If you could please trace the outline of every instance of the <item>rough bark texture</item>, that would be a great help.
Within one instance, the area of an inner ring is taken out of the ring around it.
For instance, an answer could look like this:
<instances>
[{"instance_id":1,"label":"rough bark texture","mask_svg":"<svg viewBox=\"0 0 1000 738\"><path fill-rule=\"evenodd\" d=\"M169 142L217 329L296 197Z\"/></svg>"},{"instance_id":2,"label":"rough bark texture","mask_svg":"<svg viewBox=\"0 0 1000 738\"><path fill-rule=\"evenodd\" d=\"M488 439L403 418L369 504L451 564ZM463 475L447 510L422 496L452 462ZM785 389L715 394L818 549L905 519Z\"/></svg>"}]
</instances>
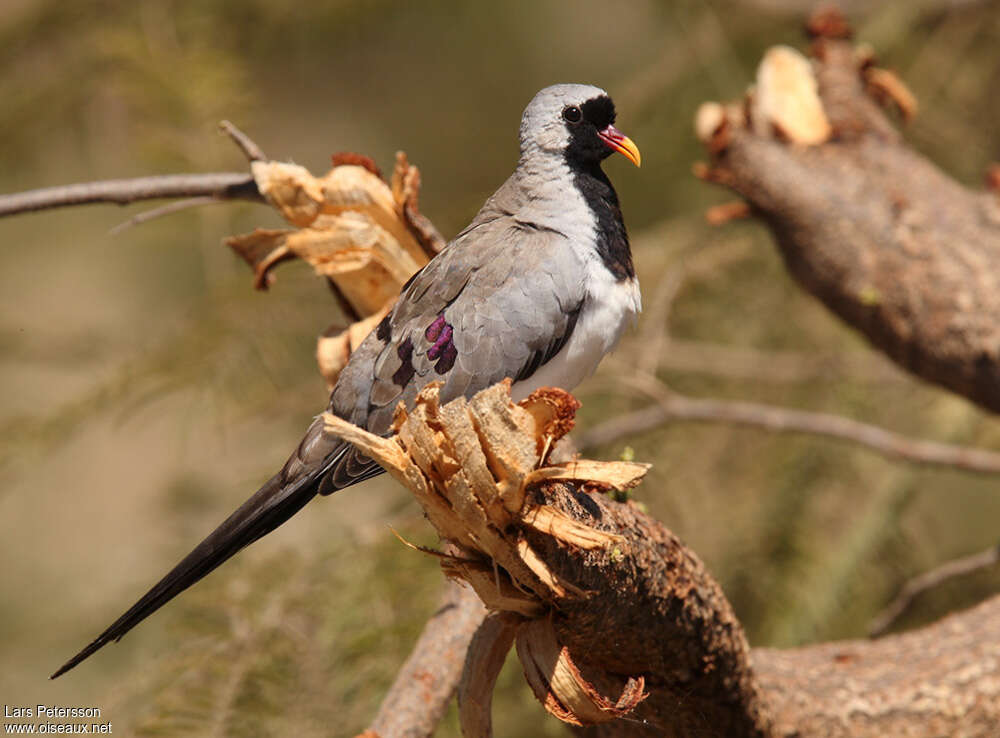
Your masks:
<instances>
[{"instance_id":1,"label":"rough bark texture","mask_svg":"<svg viewBox=\"0 0 1000 738\"><path fill-rule=\"evenodd\" d=\"M876 641L851 641L783 651L764 649L751 653L740 624L722 590L696 555L665 527L628 502L616 502L600 491L614 488L620 495L638 483L646 469L641 465L580 459L553 465L544 458L550 440L570 430L578 403L562 390L544 389L514 406L507 381L441 407L434 384L421 392L411 413L399 412L392 437L375 436L330 415L325 426L377 460L415 495L448 547L437 554L447 575L466 580L494 613L469 641L482 619L483 607L465 596L457 621L466 624L454 645L467 649L459 691L459 711L465 736L480 738L491 736L490 697L506 651L514 641L528 682L546 710L588 735L755 738L918 736L995 736L1000 720L1000 598L925 629ZM424 736L440 715L457 673L458 654L435 647L443 627L432 623L384 704L369 736ZM425 674L443 674L444 688L425 700L418 684Z\"/></svg>"},{"instance_id":2,"label":"rough bark texture","mask_svg":"<svg viewBox=\"0 0 1000 738\"><path fill-rule=\"evenodd\" d=\"M633 507L554 485L543 491L547 501L584 523L627 537L619 552L574 552L537 536L532 539L547 564L559 575L594 593L588 599L565 602L556 615L556 630L581 667L592 666L598 671L644 676L649 697L627 719L577 731L586 736L780 736L784 738L880 738L884 736L930 737L935 736L995 737L1000 723L1000 597L922 629L873 641L861 640L829 643L795 649L748 649L740 626L717 584L694 554L661 525Z\"/></svg>"},{"instance_id":3,"label":"rough bark texture","mask_svg":"<svg viewBox=\"0 0 1000 738\"><path fill-rule=\"evenodd\" d=\"M740 626L716 583L695 555L666 529L630 504L622 504L560 484L550 484L536 494L582 523L627 537L621 545L605 552L572 550L532 533L532 542L552 571L592 592L584 600L564 600L554 616L556 630L582 671L609 695L617 692L628 676L643 675L649 697L627 718L595 727L576 729L577 734L602 738L639 736L819 738L945 737L995 738L1000 720L1000 596L920 630L872 641L860 640L827 643L794 649L748 649ZM438 698L422 700L412 679L402 674L373 725L380 738L429 734L440 713ZM457 680L451 655L444 659L432 648L417 647L404 669L405 674L445 671ZM455 603L455 617L470 624L480 622L484 610L476 598L465 596ZM427 630L447 631L447 626L436 617ZM602 682L611 674L621 675L616 683Z\"/></svg>"},{"instance_id":4,"label":"rough bark texture","mask_svg":"<svg viewBox=\"0 0 1000 738\"><path fill-rule=\"evenodd\" d=\"M902 366L921 377L963 395L993 412L1000 410L1000 199L993 193L971 191L945 175L931 163L907 147L870 94L864 66L849 41L819 37L813 45L820 99L833 130L830 140L818 146L799 146L762 133L759 125L728 124L711 145L714 161L705 176L738 192L773 231L789 271L800 284Z\"/></svg>"},{"instance_id":5,"label":"rough bark texture","mask_svg":"<svg viewBox=\"0 0 1000 738\"><path fill-rule=\"evenodd\" d=\"M992 737L1000 735L1000 598L996 597L972 609L952 615L926 628L874 641L844 641L786 650L754 649L751 662L775 719L775 734L783 738L819 736L834 738L929 737L933 736Z\"/></svg>"},{"instance_id":6,"label":"rough bark texture","mask_svg":"<svg viewBox=\"0 0 1000 738\"><path fill-rule=\"evenodd\" d=\"M366 735L399 738L426 738L432 735L443 715L457 687L470 641L486 614L486 610L470 588L448 581L441 607L428 622L409 657L398 673Z\"/></svg>"},{"instance_id":7,"label":"rough bark texture","mask_svg":"<svg viewBox=\"0 0 1000 738\"><path fill-rule=\"evenodd\" d=\"M626 719L584 732L588 735L767 736L768 719L749 667L749 651L742 629L722 591L698 557L670 531L629 504L614 503L602 495L591 495L564 485L550 485L540 491L545 503L592 527L619 534L626 539L618 547L576 552L539 533L529 534L529 542L558 576L591 593L583 599L567 598L557 603L555 630L585 675L601 673L620 674L622 683L602 689L607 694L619 692L627 677L643 675L649 697Z\"/></svg>"}]
</instances>

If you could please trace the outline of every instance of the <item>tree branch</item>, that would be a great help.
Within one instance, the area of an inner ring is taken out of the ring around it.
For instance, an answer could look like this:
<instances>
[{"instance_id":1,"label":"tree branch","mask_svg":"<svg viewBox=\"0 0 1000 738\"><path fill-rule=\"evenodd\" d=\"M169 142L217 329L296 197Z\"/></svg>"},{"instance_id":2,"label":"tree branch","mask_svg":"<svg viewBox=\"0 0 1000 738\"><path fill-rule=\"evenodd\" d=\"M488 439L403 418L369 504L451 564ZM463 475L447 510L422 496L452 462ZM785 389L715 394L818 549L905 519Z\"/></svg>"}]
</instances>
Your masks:
<instances>
[{"instance_id":1,"label":"tree branch","mask_svg":"<svg viewBox=\"0 0 1000 738\"><path fill-rule=\"evenodd\" d=\"M884 736L990 738L1000 723L1000 597L995 597L973 608L947 617L937 623L918 630L877 640L843 641L784 650L753 649L752 667L773 715L776 736L784 738L880 738Z\"/></svg>"},{"instance_id":2,"label":"tree branch","mask_svg":"<svg viewBox=\"0 0 1000 738\"><path fill-rule=\"evenodd\" d=\"M262 161L267 161L268 157L264 153L260 147L249 136L228 120L222 120L219 124L219 129L228 136L240 149L249 162Z\"/></svg>"},{"instance_id":3,"label":"tree branch","mask_svg":"<svg viewBox=\"0 0 1000 738\"><path fill-rule=\"evenodd\" d=\"M172 198L207 197L223 200L242 200L264 202L251 174L229 173L167 175L102 181L38 189L7 195L0 195L0 217L60 207L94 203L110 203L125 205L142 200Z\"/></svg>"},{"instance_id":4,"label":"tree branch","mask_svg":"<svg viewBox=\"0 0 1000 738\"><path fill-rule=\"evenodd\" d=\"M688 397L668 390L664 385L657 383L657 404L600 423L575 438L578 449L585 450L611 443L619 439L651 430L671 421L711 422L746 425L776 432L797 432L826 437L855 444L874 451L887 457L925 465L946 466L983 474L1000 474L1000 453L931 441L909 438L878 426L831 414L804 411L756 403ZM628 382L628 377L618 379Z\"/></svg>"},{"instance_id":5,"label":"tree branch","mask_svg":"<svg viewBox=\"0 0 1000 738\"><path fill-rule=\"evenodd\" d=\"M846 354L769 349L765 350L668 337L658 363L659 368L678 372L695 373L735 379L746 379L768 383L801 382L819 379L838 380L842 379L869 384L901 382L907 375L879 354L868 351Z\"/></svg>"},{"instance_id":6,"label":"tree branch","mask_svg":"<svg viewBox=\"0 0 1000 738\"><path fill-rule=\"evenodd\" d=\"M149 199L192 198L179 203L175 203L140 214L116 227L116 231L189 207L217 201L240 199L257 202L265 202L252 174L226 173L167 175L129 179L108 180L40 189L0 196L0 217L60 207L96 203L111 203L124 205ZM267 161L265 154L250 137L229 121L223 119L218 126L241 150L249 162Z\"/></svg>"},{"instance_id":7,"label":"tree branch","mask_svg":"<svg viewBox=\"0 0 1000 738\"><path fill-rule=\"evenodd\" d=\"M981 552L949 561L908 581L896 597L872 622L869 628L869 636L876 637L884 635L920 594L937 587L949 580L958 577L965 576L1000 563L1000 545L995 545Z\"/></svg>"},{"instance_id":8,"label":"tree branch","mask_svg":"<svg viewBox=\"0 0 1000 738\"><path fill-rule=\"evenodd\" d=\"M441 606L428 622L409 657L398 673L366 735L372 738L379 736L386 738L426 738L432 735L454 693L460 679L467 650L474 634L486 615L486 610L470 588L451 581L446 583Z\"/></svg>"},{"instance_id":9,"label":"tree branch","mask_svg":"<svg viewBox=\"0 0 1000 738\"><path fill-rule=\"evenodd\" d=\"M164 217L189 208L212 204L222 204L224 200L211 196L199 196L176 201L139 213L109 230L109 235L116 235L128 229L161 217Z\"/></svg>"},{"instance_id":10,"label":"tree branch","mask_svg":"<svg viewBox=\"0 0 1000 738\"><path fill-rule=\"evenodd\" d=\"M767 66L769 53L759 70L757 87L745 106L702 106L696 126L712 157L711 166L699 170L700 176L738 192L772 230L790 273L799 283L904 368L968 398L994 412L1000 411L1000 295L995 276L1000 273L1000 202L994 193L969 191L904 144L875 99L910 112L913 99L895 76L873 67L871 54L859 54L843 36L848 34L846 20L829 11L809 24L817 36L812 47L815 66L788 64L792 52L772 50L787 63ZM797 65L801 82L790 86L786 75ZM804 109L810 114L796 117L793 113Z\"/></svg>"},{"instance_id":11,"label":"tree branch","mask_svg":"<svg viewBox=\"0 0 1000 738\"><path fill-rule=\"evenodd\" d=\"M441 406L435 385L421 392L411 413L401 413L393 438L376 437L336 417L325 415L327 431L351 441L409 488L443 538L455 542L455 548L439 557L447 575L466 579L495 615L478 630L464 668L459 708L466 736L490 736L489 697L505 651L515 641L528 683L548 711L589 736L726 736L730 738L924 736L951 735L992 736L1000 716L1000 598L922 630L881 640L834 643L784 651L761 649L751 652L732 608L703 563L675 535L630 503L617 503L596 490L628 488L645 472L635 465L582 460L547 467L543 449L571 427L576 404L567 394L546 388L514 407L505 383Z\"/></svg>"}]
</instances>

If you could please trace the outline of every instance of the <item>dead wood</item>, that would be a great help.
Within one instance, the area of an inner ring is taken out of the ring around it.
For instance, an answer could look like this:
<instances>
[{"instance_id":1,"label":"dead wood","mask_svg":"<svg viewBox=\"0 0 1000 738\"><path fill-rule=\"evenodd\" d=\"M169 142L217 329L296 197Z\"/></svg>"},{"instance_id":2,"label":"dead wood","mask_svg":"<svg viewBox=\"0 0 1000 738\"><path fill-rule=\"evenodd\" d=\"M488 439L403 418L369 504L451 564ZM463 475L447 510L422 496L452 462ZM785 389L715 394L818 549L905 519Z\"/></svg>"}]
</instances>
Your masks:
<instances>
[{"instance_id":1,"label":"dead wood","mask_svg":"<svg viewBox=\"0 0 1000 738\"><path fill-rule=\"evenodd\" d=\"M636 485L648 468L643 464L579 460L550 465L546 457L549 447L571 429L578 403L562 390L540 390L518 405L511 404L508 381L440 407L435 384L422 391L412 412L399 411L392 437L377 437L327 414L327 431L351 441L410 489L441 536L456 550L439 554L445 574L469 583L490 610L505 614L503 621L486 620L468 656L459 697L465 735L490 735L489 696L504 653L514 642L530 686L549 713L572 725L583 726L625 721L632 730L695 736L707 723L732 736L766 736L767 716L749 668L748 649L742 630L722 591L698 558L668 531L630 504L613 503L601 490L626 490ZM658 706L645 706L655 691ZM690 709L677 711L679 699Z\"/></svg>"},{"instance_id":2,"label":"dead wood","mask_svg":"<svg viewBox=\"0 0 1000 738\"><path fill-rule=\"evenodd\" d=\"M641 465L577 460L549 465L544 453L553 440L571 428L577 403L562 391L544 390L516 406L510 403L508 382L440 407L435 385L421 393L413 412L399 412L392 437L380 438L327 415L327 430L355 443L411 490L450 549L436 554L446 575L467 581L493 614L482 623L469 649L459 690L459 707L465 736L491 736L490 696L505 653L515 644L530 687L549 713L593 736L797 736L991 736L1000 719L1000 598L917 631L876 641L852 641L785 650L749 649L738 620L721 589L699 558L665 527L628 502L616 502L601 492L635 486L644 471Z\"/></svg>"},{"instance_id":3,"label":"dead wood","mask_svg":"<svg viewBox=\"0 0 1000 738\"><path fill-rule=\"evenodd\" d=\"M925 379L952 390L997 413L1000 408L1000 202L994 193L966 189L906 145L882 109L889 106L906 117L915 113L915 101L898 77L875 66L872 52L858 50L837 31L847 23L828 10L808 25L816 35L809 60L784 46L767 53L759 71L756 85L744 104L726 107L707 103L696 118L697 131L711 154L711 164L696 171L703 178L725 186L742 196L773 233L790 273L801 285L903 367Z\"/></svg>"}]
</instances>

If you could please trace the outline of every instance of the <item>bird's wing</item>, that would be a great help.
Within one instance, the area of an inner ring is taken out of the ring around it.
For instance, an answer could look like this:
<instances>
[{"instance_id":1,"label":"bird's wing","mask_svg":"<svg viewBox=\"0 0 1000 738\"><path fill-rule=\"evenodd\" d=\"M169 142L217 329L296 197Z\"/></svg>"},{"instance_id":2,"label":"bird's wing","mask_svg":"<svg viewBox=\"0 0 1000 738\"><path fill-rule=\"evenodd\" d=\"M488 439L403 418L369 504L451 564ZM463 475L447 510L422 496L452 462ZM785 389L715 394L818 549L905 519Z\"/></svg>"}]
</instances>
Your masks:
<instances>
[{"instance_id":1,"label":"bird's wing","mask_svg":"<svg viewBox=\"0 0 1000 738\"><path fill-rule=\"evenodd\" d=\"M386 433L398 402L412 403L420 389L430 381L443 380L442 401L473 393L507 377L523 380L555 354L572 333L583 299L581 271L559 234L535 232L508 218L496 218L469 229L409 282L392 312L350 358L331 397L331 411L376 433ZM352 447L324 433L322 419L317 417L281 471L273 477L104 632L53 674L53 679L77 665L107 643L121 639L130 629L241 550L287 521L318 493L327 494L381 473L381 467Z\"/></svg>"},{"instance_id":2,"label":"bird's wing","mask_svg":"<svg viewBox=\"0 0 1000 738\"><path fill-rule=\"evenodd\" d=\"M388 430L395 407L402 401L410 406L420 389L431 381L442 381L441 400L445 402L459 396L468 396L505 378L524 379L553 357L571 336L585 296L584 269L563 235L555 232L537 230L508 216L492 218L465 232L408 283L395 307L361 347L371 359L348 368L331 397L332 411L349 419L364 417L368 429L379 434Z\"/></svg>"}]
</instances>

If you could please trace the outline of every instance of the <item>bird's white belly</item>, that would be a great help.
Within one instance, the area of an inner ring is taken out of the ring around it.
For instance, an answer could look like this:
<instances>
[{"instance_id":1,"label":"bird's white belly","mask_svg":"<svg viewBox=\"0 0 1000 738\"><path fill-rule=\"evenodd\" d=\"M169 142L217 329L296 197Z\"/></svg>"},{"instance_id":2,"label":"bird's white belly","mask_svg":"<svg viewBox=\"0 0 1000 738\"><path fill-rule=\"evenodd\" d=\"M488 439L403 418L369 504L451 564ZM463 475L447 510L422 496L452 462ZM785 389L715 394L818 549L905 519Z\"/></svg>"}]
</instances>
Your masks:
<instances>
[{"instance_id":1,"label":"bird's white belly","mask_svg":"<svg viewBox=\"0 0 1000 738\"><path fill-rule=\"evenodd\" d=\"M641 309L638 280L616 282L609 278L592 285L573 332L562 349L531 376L513 385L511 394L515 402L522 400L538 387L558 387L569 391L573 389L584 379L592 374L604 356L615 348L624 330Z\"/></svg>"}]
</instances>

